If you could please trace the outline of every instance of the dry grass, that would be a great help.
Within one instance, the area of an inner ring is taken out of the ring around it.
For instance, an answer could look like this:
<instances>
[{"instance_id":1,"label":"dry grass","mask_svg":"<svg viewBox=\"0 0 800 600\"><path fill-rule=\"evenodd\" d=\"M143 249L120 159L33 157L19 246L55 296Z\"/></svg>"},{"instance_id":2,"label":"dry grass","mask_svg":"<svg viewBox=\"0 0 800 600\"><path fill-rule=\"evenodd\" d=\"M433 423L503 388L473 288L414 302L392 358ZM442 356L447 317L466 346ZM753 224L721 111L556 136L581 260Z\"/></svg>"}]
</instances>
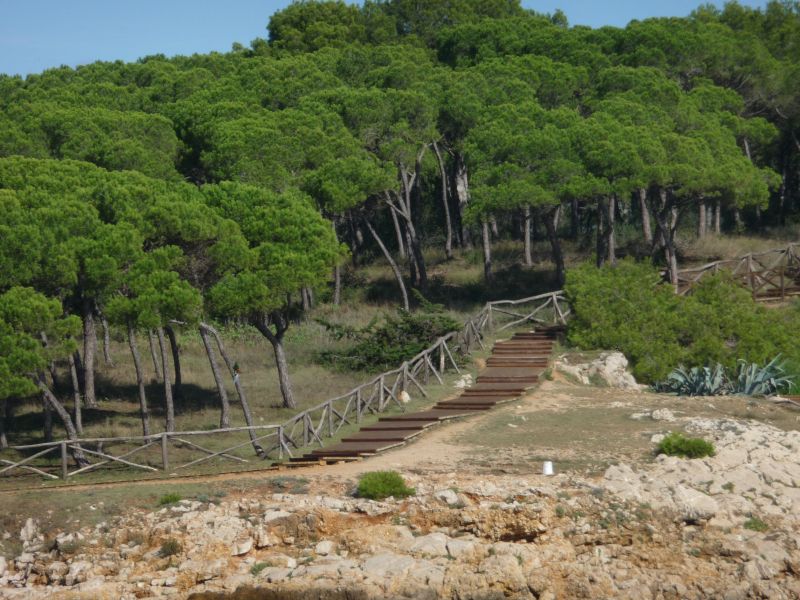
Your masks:
<instances>
[{"instance_id":1,"label":"dry grass","mask_svg":"<svg viewBox=\"0 0 800 600\"><path fill-rule=\"evenodd\" d=\"M800 240L800 226L790 226L785 228L767 230L763 236L729 235L708 235L702 238L695 237L680 244L679 249L682 261L681 267L693 264L733 259L752 253L759 253L785 247L788 243Z\"/></svg>"}]
</instances>

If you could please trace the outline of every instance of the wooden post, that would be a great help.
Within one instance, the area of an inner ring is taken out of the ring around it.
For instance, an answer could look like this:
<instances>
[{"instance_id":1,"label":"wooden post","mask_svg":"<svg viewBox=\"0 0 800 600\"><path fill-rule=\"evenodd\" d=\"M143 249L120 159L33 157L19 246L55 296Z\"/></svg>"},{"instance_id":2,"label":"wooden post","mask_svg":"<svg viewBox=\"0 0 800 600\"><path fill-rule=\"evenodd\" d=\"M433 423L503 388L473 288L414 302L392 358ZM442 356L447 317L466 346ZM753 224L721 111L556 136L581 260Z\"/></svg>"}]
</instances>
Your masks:
<instances>
[{"instance_id":1,"label":"wooden post","mask_svg":"<svg viewBox=\"0 0 800 600\"><path fill-rule=\"evenodd\" d=\"M65 440L60 443L61 463L61 476L65 481L68 477L68 461L67 444Z\"/></svg>"},{"instance_id":2,"label":"wooden post","mask_svg":"<svg viewBox=\"0 0 800 600\"><path fill-rule=\"evenodd\" d=\"M279 460L283 460L284 436L284 430L283 426L279 426L278 431L278 442L279 456Z\"/></svg>"},{"instance_id":3,"label":"wooden post","mask_svg":"<svg viewBox=\"0 0 800 600\"><path fill-rule=\"evenodd\" d=\"M361 424L362 418L362 407L361 388L359 387L356 391L356 422Z\"/></svg>"},{"instance_id":4,"label":"wooden post","mask_svg":"<svg viewBox=\"0 0 800 600\"><path fill-rule=\"evenodd\" d=\"M385 376L381 375L378 383L379 385L379 397L378 412L382 412L384 408L385 396L384 377Z\"/></svg>"},{"instance_id":5,"label":"wooden post","mask_svg":"<svg viewBox=\"0 0 800 600\"><path fill-rule=\"evenodd\" d=\"M168 445L169 439L168 434L169 433L165 432L161 434L161 449L163 470L166 471L169 469L168 450Z\"/></svg>"},{"instance_id":6,"label":"wooden post","mask_svg":"<svg viewBox=\"0 0 800 600\"><path fill-rule=\"evenodd\" d=\"M303 416L303 442L304 446L308 446L309 442L309 428L311 427L310 418L307 412Z\"/></svg>"},{"instance_id":7,"label":"wooden post","mask_svg":"<svg viewBox=\"0 0 800 600\"><path fill-rule=\"evenodd\" d=\"M404 362L403 366L402 377L402 387L403 391L407 391L408 385L408 362Z\"/></svg>"},{"instance_id":8,"label":"wooden post","mask_svg":"<svg viewBox=\"0 0 800 600\"><path fill-rule=\"evenodd\" d=\"M327 405L328 429L328 436L332 438L334 434L333 413L332 406L332 402L330 400Z\"/></svg>"},{"instance_id":9,"label":"wooden post","mask_svg":"<svg viewBox=\"0 0 800 600\"><path fill-rule=\"evenodd\" d=\"M440 340L439 347L439 372L444 375L445 365L445 352L443 346L445 340Z\"/></svg>"}]
</instances>

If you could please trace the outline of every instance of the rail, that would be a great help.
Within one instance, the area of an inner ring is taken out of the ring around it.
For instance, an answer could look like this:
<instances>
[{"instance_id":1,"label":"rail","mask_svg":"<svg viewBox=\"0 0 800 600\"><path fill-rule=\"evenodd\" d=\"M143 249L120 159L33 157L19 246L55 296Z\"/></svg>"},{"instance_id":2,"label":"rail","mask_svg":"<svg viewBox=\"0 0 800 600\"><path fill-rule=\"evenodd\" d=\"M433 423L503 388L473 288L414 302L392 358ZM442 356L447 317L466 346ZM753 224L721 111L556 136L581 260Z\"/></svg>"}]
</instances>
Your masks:
<instances>
[{"instance_id":1,"label":"rail","mask_svg":"<svg viewBox=\"0 0 800 600\"><path fill-rule=\"evenodd\" d=\"M216 459L248 464L248 459L233 453L249 445L266 447L266 456L281 459L292 456L300 448L324 444L324 439L335 437L343 426L360 424L364 417L381 413L391 406L406 410L400 392L414 390L427 398L426 386L432 378L441 385L445 371L450 370L460 373L458 357L468 356L476 347L485 349L483 340L486 330L500 332L527 322L542 325L565 324L570 312L562 291L558 291L520 299L488 302L458 330L439 338L430 346L395 369L382 373L346 393L304 410L281 424L225 428L208 430L154 433L150 435L69 439L8 447L0 451L0 476L33 474L50 479L68 479L104 468L119 467L147 472L178 472ZM224 448L213 448L201 439L211 437L228 439ZM148 460L140 458L146 451L156 455ZM181 460L175 461L175 448L181 449ZM245 438L236 436L245 432L249 435ZM69 459L80 455L81 461Z\"/></svg>"}]
</instances>

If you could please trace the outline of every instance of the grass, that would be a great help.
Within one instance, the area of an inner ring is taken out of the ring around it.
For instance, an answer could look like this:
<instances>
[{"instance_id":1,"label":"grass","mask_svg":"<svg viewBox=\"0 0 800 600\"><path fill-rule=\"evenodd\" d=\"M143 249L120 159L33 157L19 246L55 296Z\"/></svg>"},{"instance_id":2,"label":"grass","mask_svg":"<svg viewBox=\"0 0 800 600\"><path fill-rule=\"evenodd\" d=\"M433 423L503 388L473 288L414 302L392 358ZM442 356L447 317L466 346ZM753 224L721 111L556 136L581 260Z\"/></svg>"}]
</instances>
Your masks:
<instances>
[{"instance_id":1,"label":"grass","mask_svg":"<svg viewBox=\"0 0 800 600\"><path fill-rule=\"evenodd\" d=\"M757 517L752 516L745 521L743 525L744 528L750 530L758 532L766 532L769 528L768 524L761 519Z\"/></svg>"},{"instance_id":2,"label":"grass","mask_svg":"<svg viewBox=\"0 0 800 600\"><path fill-rule=\"evenodd\" d=\"M260 562L253 565L250 570L250 574L254 576L258 576L261 572L272 565L268 562Z\"/></svg>"},{"instance_id":3,"label":"grass","mask_svg":"<svg viewBox=\"0 0 800 600\"><path fill-rule=\"evenodd\" d=\"M158 504L159 506L163 506L176 504L182 500L181 495L173 492L164 495L159 499Z\"/></svg>"},{"instance_id":4,"label":"grass","mask_svg":"<svg viewBox=\"0 0 800 600\"><path fill-rule=\"evenodd\" d=\"M181 553L183 549L182 544L177 540L173 538L167 538L162 544L159 551L159 555L162 557L169 557L177 555Z\"/></svg>"},{"instance_id":5,"label":"grass","mask_svg":"<svg viewBox=\"0 0 800 600\"><path fill-rule=\"evenodd\" d=\"M415 495L415 490L407 486L401 475L394 471L376 471L366 473L361 477L358 484L357 493L358 497L376 500L381 500L389 497L402 498Z\"/></svg>"}]
</instances>

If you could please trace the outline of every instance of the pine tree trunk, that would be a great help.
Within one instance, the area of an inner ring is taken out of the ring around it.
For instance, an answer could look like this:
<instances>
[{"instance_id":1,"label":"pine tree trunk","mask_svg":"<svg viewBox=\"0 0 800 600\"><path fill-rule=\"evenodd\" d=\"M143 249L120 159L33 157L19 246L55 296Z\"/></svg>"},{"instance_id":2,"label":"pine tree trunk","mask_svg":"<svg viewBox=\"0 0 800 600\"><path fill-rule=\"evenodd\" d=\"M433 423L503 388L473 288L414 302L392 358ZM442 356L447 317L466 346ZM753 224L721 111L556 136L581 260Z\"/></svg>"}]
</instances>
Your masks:
<instances>
[{"instance_id":1,"label":"pine tree trunk","mask_svg":"<svg viewBox=\"0 0 800 600\"><path fill-rule=\"evenodd\" d=\"M472 248L472 241L468 226L465 221L464 214L470 199L467 165L463 155L457 152L454 156L455 167L454 172L455 189L458 202L458 211L461 230L461 240L462 246L466 249Z\"/></svg>"},{"instance_id":2,"label":"pine tree trunk","mask_svg":"<svg viewBox=\"0 0 800 600\"><path fill-rule=\"evenodd\" d=\"M608 201L606 225L606 230L605 234L606 240L605 244L607 252L607 259L609 264L613 266L617 265L616 254L615 223L616 213L616 206L617 200L615 195L612 195Z\"/></svg>"},{"instance_id":3,"label":"pine tree trunk","mask_svg":"<svg viewBox=\"0 0 800 600\"><path fill-rule=\"evenodd\" d=\"M452 225L448 197L447 177L445 165L440 151L436 142L433 142L433 148L439 165L442 190L442 196L441 196L445 219L446 236L445 247L446 258L449 260L453 257L452 246L453 238Z\"/></svg>"},{"instance_id":4,"label":"pine tree trunk","mask_svg":"<svg viewBox=\"0 0 800 600\"><path fill-rule=\"evenodd\" d=\"M165 325L164 330L169 339L175 374L175 380L173 389L175 399L179 400L183 398L182 377L182 371L180 359L180 349L175 332L171 325Z\"/></svg>"},{"instance_id":5,"label":"pine tree trunk","mask_svg":"<svg viewBox=\"0 0 800 600\"><path fill-rule=\"evenodd\" d=\"M302 309L305 313L311 309L311 304L309 296L308 288L302 287L300 291Z\"/></svg>"},{"instance_id":6,"label":"pine tree trunk","mask_svg":"<svg viewBox=\"0 0 800 600\"><path fill-rule=\"evenodd\" d=\"M150 351L154 369L154 376L156 381L161 381L162 377L160 361L156 347L157 342L153 331L149 329L148 334Z\"/></svg>"},{"instance_id":7,"label":"pine tree trunk","mask_svg":"<svg viewBox=\"0 0 800 600\"><path fill-rule=\"evenodd\" d=\"M579 203L577 199L573 198L570 202L570 238L574 240L578 240L580 233L580 224Z\"/></svg>"},{"instance_id":8,"label":"pine tree trunk","mask_svg":"<svg viewBox=\"0 0 800 600\"><path fill-rule=\"evenodd\" d=\"M491 242L490 231L490 226L488 221L485 218L482 222L482 239L484 263L484 274L486 283L491 284L494 279L494 275L492 269Z\"/></svg>"},{"instance_id":9,"label":"pine tree trunk","mask_svg":"<svg viewBox=\"0 0 800 600\"><path fill-rule=\"evenodd\" d=\"M647 190L641 187L638 191L640 205L642 225L642 231L644 240L647 245L652 246L653 242L653 235L651 225L651 217L647 202Z\"/></svg>"},{"instance_id":10,"label":"pine tree trunk","mask_svg":"<svg viewBox=\"0 0 800 600\"><path fill-rule=\"evenodd\" d=\"M161 363L163 378L163 383L165 398L165 412L166 416L165 429L168 433L175 430L175 414L169 367L169 362L167 356L166 342L163 327L160 327L156 330L162 362Z\"/></svg>"},{"instance_id":11,"label":"pine tree trunk","mask_svg":"<svg viewBox=\"0 0 800 600\"><path fill-rule=\"evenodd\" d=\"M101 324L103 331L103 349L104 361L105 365L113 367L114 365L113 360L111 356L110 349L110 331L108 322L106 318L101 314L100 316Z\"/></svg>"},{"instance_id":12,"label":"pine tree trunk","mask_svg":"<svg viewBox=\"0 0 800 600\"><path fill-rule=\"evenodd\" d=\"M531 210L530 206L526 206L523 210L524 217L523 222L524 255L525 265L529 267L533 265L531 242Z\"/></svg>"},{"instance_id":13,"label":"pine tree trunk","mask_svg":"<svg viewBox=\"0 0 800 600\"><path fill-rule=\"evenodd\" d=\"M242 409L246 425L249 427L254 427L254 422L241 380L240 374L236 369L227 352L218 331L206 323L201 323L201 327L203 327L214 336L217 346L233 380ZM251 428L248 433L252 443L254 450L259 457L267 455L262 446L258 443L256 433Z\"/></svg>"},{"instance_id":14,"label":"pine tree trunk","mask_svg":"<svg viewBox=\"0 0 800 600\"><path fill-rule=\"evenodd\" d=\"M498 224L496 218L492 216L490 218L491 232L495 239L499 238L499 229Z\"/></svg>"},{"instance_id":15,"label":"pine tree trunk","mask_svg":"<svg viewBox=\"0 0 800 600\"><path fill-rule=\"evenodd\" d=\"M201 324L199 328L199 332L209 360L212 372L221 402L220 428L226 428L230 427L230 406L226 389L224 384L216 357L209 339L208 330Z\"/></svg>"},{"instance_id":16,"label":"pine tree trunk","mask_svg":"<svg viewBox=\"0 0 800 600\"><path fill-rule=\"evenodd\" d=\"M42 396L43 422L43 437L45 442L49 442L53 441L53 427L52 408L46 399Z\"/></svg>"},{"instance_id":17,"label":"pine tree trunk","mask_svg":"<svg viewBox=\"0 0 800 600\"><path fill-rule=\"evenodd\" d=\"M721 200L716 198L714 205L714 230L716 235L721 235Z\"/></svg>"},{"instance_id":18,"label":"pine tree trunk","mask_svg":"<svg viewBox=\"0 0 800 600\"><path fill-rule=\"evenodd\" d=\"M734 218L735 228L737 233L742 233L744 228L740 210L738 206L734 206Z\"/></svg>"},{"instance_id":19,"label":"pine tree trunk","mask_svg":"<svg viewBox=\"0 0 800 600\"><path fill-rule=\"evenodd\" d=\"M79 435L83 435L82 416L82 400L77 366L75 360L74 354L71 354L68 360L73 393L73 407L75 427Z\"/></svg>"},{"instance_id":20,"label":"pine tree trunk","mask_svg":"<svg viewBox=\"0 0 800 600\"><path fill-rule=\"evenodd\" d=\"M143 368L140 354L137 348L135 330L130 324L128 327L128 337L129 345L134 363L137 385L140 408L140 415L142 423L143 435L150 436L150 420L148 407L147 403L145 381Z\"/></svg>"},{"instance_id":21,"label":"pine tree trunk","mask_svg":"<svg viewBox=\"0 0 800 600\"><path fill-rule=\"evenodd\" d=\"M605 229L606 231L605 219L607 212L607 203L605 199L598 199L597 204L596 216L597 220L596 231L596 264L598 268L602 267L604 265L607 255L605 243L606 242Z\"/></svg>"},{"instance_id":22,"label":"pine tree trunk","mask_svg":"<svg viewBox=\"0 0 800 600\"><path fill-rule=\"evenodd\" d=\"M93 303L89 299L84 299L82 308L84 353L83 358L83 371L84 397L88 408L97 408L97 403L95 389L95 369L94 369L96 345L96 333L94 319Z\"/></svg>"},{"instance_id":23,"label":"pine tree trunk","mask_svg":"<svg viewBox=\"0 0 800 600\"><path fill-rule=\"evenodd\" d=\"M404 242L404 235L398 218L397 213L393 208L390 208L390 212L392 219L396 236L398 248L398 253L402 260L407 258L406 246Z\"/></svg>"},{"instance_id":24,"label":"pine tree trunk","mask_svg":"<svg viewBox=\"0 0 800 600\"><path fill-rule=\"evenodd\" d=\"M702 238L706 236L707 230L706 217L707 209L705 200L700 200L698 204L698 238Z\"/></svg>"},{"instance_id":25,"label":"pine tree trunk","mask_svg":"<svg viewBox=\"0 0 800 600\"><path fill-rule=\"evenodd\" d=\"M43 376L40 373L34 381L40 389L44 399L59 416L62 421L70 441L78 441L78 436L77 431L69 414L64 407L52 393L48 387ZM89 464L79 446L74 446L71 451L76 463L80 468Z\"/></svg>"},{"instance_id":26,"label":"pine tree trunk","mask_svg":"<svg viewBox=\"0 0 800 600\"><path fill-rule=\"evenodd\" d=\"M380 248L390 265L400 289L402 301L404 309L408 311L410 308L408 294L403 279L402 274L397 264L382 241L374 228L369 221L365 218L365 224L373 238Z\"/></svg>"},{"instance_id":27,"label":"pine tree trunk","mask_svg":"<svg viewBox=\"0 0 800 600\"><path fill-rule=\"evenodd\" d=\"M333 304L337 306L341 304L341 267L338 261L333 270L334 289L333 292ZM336 226L336 221L339 217L335 217L331 222L334 235L338 243L338 236Z\"/></svg>"},{"instance_id":28,"label":"pine tree trunk","mask_svg":"<svg viewBox=\"0 0 800 600\"><path fill-rule=\"evenodd\" d=\"M283 322L283 317L279 315L272 315L275 322L276 332L272 332L269 325L262 319L257 321L256 326L269 341L273 347L276 364L279 380L279 384L283 400L283 407L292 409L296 408L289 372L288 362L286 356L283 344L283 336L286 330L286 326Z\"/></svg>"},{"instance_id":29,"label":"pine tree trunk","mask_svg":"<svg viewBox=\"0 0 800 600\"><path fill-rule=\"evenodd\" d=\"M9 418L8 417L8 404L9 406L8 399L4 398L0 400L0 450L8 448L7 430Z\"/></svg>"},{"instance_id":30,"label":"pine tree trunk","mask_svg":"<svg viewBox=\"0 0 800 600\"><path fill-rule=\"evenodd\" d=\"M559 290L564 285L565 279L565 265L564 258L557 233L560 207L545 215L544 223L547 235L551 248L552 258L556 268L556 284Z\"/></svg>"}]
</instances>

